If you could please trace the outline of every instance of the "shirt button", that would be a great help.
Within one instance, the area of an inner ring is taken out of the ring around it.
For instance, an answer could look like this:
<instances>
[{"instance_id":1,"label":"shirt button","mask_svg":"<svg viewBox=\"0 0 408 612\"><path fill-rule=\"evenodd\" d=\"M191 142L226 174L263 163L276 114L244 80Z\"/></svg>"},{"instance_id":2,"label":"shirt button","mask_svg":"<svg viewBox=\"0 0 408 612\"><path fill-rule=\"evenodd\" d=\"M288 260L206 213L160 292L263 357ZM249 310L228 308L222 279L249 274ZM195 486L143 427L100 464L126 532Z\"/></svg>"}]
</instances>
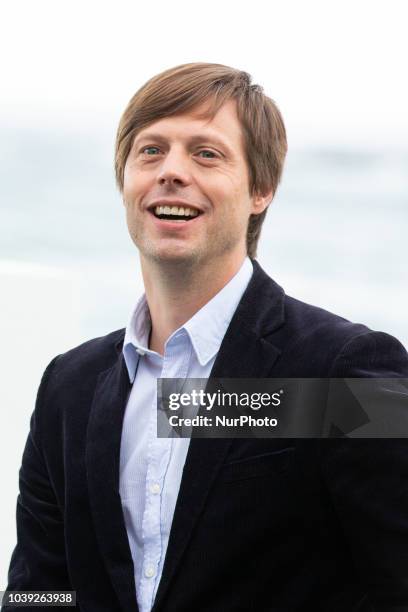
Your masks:
<instances>
[{"instance_id":1,"label":"shirt button","mask_svg":"<svg viewBox=\"0 0 408 612\"><path fill-rule=\"evenodd\" d=\"M155 574L155 570L154 566L150 565L148 565L145 570L145 577L150 578L154 576Z\"/></svg>"},{"instance_id":2,"label":"shirt button","mask_svg":"<svg viewBox=\"0 0 408 612\"><path fill-rule=\"evenodd\" d=\"M159 484L158 483L154 483L150 485L150 490L152 494L159 494L161 489Z\"/></svg>"}]
</instances>

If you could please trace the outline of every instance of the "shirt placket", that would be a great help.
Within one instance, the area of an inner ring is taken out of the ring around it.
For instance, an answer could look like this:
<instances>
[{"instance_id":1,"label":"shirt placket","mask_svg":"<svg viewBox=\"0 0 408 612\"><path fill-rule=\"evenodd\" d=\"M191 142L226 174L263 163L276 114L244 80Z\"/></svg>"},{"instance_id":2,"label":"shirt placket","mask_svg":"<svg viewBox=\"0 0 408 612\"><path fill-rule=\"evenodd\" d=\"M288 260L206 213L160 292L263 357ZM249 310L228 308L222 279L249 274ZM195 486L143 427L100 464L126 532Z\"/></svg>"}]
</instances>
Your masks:
<instances>
[{"instance_id":1,"label":"shirt placket","mask_svg":"<svg viewBox=\"0 0 408 612\"><path fill-rule=\"evenodd\" d=\"M140 594L145 606L146 611L151 609L154 596L157 590L159 569L163 567L163 544L161 536L161 523L166 518L161 515L163 491L165 484L165 476L171 459L172 443L172 438L157 438L157 392L156 390L150 412L147 471L145 497L145 506L142 526L143 548L143 568L140 587ZM160 378L185 378L188 370L190 354L184 334L178 334L168 342L163 359L163 365Z\"/></svg>"}]
</instances>

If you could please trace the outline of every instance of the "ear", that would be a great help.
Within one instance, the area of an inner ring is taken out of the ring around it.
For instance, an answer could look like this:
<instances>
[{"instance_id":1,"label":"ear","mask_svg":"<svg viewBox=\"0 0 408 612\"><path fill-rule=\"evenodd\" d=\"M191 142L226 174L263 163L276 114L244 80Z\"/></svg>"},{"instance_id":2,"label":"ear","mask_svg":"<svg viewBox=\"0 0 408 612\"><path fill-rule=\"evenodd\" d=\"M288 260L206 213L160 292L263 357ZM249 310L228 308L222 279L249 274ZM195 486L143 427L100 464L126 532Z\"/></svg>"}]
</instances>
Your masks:
<instances>
[{"instance_id":1,"label":"ear","mask_svg":"<svg viewBox=\"0 0 408 612\"><path fill-rule=\"evenodd\" d=\"M252 200L251 214L255 214L256 215L262 213L268 206L271 202L273 198L273 191L271 190L264 194L256 193L253 195Z\"/></svg>"}]
</instances>

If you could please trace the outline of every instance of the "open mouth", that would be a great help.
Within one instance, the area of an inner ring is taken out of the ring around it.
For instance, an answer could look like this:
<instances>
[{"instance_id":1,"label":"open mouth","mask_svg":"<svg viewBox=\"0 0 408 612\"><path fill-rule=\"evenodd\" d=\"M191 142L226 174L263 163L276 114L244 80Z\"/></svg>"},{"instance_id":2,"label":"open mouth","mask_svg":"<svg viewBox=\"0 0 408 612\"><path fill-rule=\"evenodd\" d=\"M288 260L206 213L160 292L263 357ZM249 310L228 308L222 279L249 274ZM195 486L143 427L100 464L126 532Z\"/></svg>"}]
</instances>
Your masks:
<instances>
[{"instance_id":1,"label":"open mouth","mask_svg":"<svg viewBox=\"0 0 408 612\"><path fill-rule=\"evenodd\" d=\"M187 207L169 206L157 206L149 210L156 218L163 220L173 221L181 223L185 223L194 219L202 213L196 209L191 208Z\"/></svg>"}]
</instances>

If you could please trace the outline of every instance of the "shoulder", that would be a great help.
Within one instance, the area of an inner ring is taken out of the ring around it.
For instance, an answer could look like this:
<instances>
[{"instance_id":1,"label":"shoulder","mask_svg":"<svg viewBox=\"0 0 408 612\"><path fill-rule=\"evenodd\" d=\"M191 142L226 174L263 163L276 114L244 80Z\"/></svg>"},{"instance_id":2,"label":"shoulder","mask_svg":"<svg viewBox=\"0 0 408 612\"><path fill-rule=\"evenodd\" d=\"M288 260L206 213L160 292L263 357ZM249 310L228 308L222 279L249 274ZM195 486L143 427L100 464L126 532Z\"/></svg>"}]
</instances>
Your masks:
<instances>
[{"instance_id":1,"label":"shoulder","mask_svg":"<svg viewBox=\"0 0 408 612\"><path fill-rule=\"evenodd\" d=\"M267 343L272 344L279 355L275 371L276 376L312 377L373 376L408 376L408 355L402 344L390 334L370 329L367 325L352 322L344 317L287 295L283 289L264 271L256 260L252 260L254 272L237 312L235 332L245 328Z\"/></svg>"},{"instance_id":2,"label":"shoulder","mask_svg":"<svg viewBox=\"0 0 408 612\"><path fill-rule=\"evenodd\" d=\"M311 365L315 364L319 366L320 372L325 371L328 376L356 376L408 376L408 354L401 342L391 335L385 332L373 330L364 324L352 322L343 317L316 306L311 305L289 296L285 296L286 349L292 356L302 354L307 355Z\"/></svg>"},{"instance_id":3,"label":"shoulder","mask_svg":"<svg viewBox=\"0 0 408 612\"><path fill-rule=\"evenodd\" d=\"M353 323L344 317L314 305L309 304L286 294L283 288L279 285L253 259L254 273L248 288L246 302L248 306L244 312L248 320L257 317L261 322L259 326L261 333L269 328L273 332L274 340L288 348L295 344L305 347L312 343L332 343L337 346L360 334L364 334L370 331L367 326L359 323Z\"/></svg>"},{"instance_id":4,"label":"shoulder","mask_svg":"<svg viewBox=\"0 0 408 612\"><path fill-rule=\"evenodd\" d=\"M297 338L298 342L322 341L326 342L329 340L336 345L341 345L357 336L366 334L372 330L364 324L352 322L344 317L314 305L302 301L290 296L284 295L284 318L287 331Z\"/></svg>"},{"instance_id":5,"label":"shoulder","mask_svg":"<svg viewBox=\"0 0 408 612\"><path fill-rule=\"evenodd\" d=\"M31 431L38 445L44 449L54 448L55 453L61 441L61 434L64 430L61 423L67 417L77 424L83 423L82 431L86 431L86 423L93 398L98 379L101 373L118 363L125 330L121 329L104 336L90 340L66 352L55 357L48 365L42 377L39 387L34 411L31 422ZM48 434L52 431L53 435Z\"/></svg>"},{"instance_id":6,"label":"shoulder","mask_svg":"<svg viewBox=\"0 0 408 612\"><path fill-rule=\"evenodd\" d=\"M68 383L74 380L80 380L85 381L96 378L101 372L113 366L117 361L121 351L125 329L121 329L112 332L104 336L92 339L85 342L56 357L47 368L49 377L58 382L65 381Z\"/></svg>"}]
</instances>

